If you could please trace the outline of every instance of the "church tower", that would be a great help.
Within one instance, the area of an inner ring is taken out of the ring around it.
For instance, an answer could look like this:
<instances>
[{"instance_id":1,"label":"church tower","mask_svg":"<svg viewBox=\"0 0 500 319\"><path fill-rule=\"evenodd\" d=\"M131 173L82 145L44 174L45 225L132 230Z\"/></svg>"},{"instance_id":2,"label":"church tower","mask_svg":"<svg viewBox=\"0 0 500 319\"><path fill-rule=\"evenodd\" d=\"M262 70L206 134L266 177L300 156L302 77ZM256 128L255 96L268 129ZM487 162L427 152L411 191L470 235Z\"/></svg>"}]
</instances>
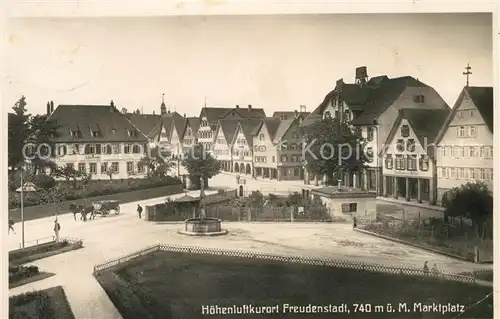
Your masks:
<instances>
[{"instance_id":1,"label":"church tower","mask_svg":"<svg viewBox=\"0 0 500 319\"><path fill-rule=\"evenodd\" d=\"M162 101L160 109L161 113L161 115L163 115L167 114L167 109L165 104L164 99L165 94L163 92L162 97Z\"/></svg>"}]
</instances>

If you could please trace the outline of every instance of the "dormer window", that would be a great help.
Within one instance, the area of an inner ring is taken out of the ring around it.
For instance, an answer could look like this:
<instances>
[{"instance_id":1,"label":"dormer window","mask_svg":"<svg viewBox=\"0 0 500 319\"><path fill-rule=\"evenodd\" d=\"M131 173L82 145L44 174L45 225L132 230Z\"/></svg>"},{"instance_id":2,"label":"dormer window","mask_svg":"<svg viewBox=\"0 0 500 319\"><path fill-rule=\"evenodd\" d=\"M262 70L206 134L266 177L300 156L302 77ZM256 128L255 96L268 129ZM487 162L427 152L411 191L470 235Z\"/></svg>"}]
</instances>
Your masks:
<instances>
[{"instance_id":1,"label":"dormer window","mask_svg":"<svg viewBox=\"0 0 500 319\"><path fill-rule=\"evenodd\" d=\"M98 137L100 136L99 131L93 130L91 130L91 136L94 137Z\"/></svg>"},{"instance_id":2,"label":"dormer window","mask_svg":"<svg viewBox=\"0 0 500 319\"><path fill-rule=\"evenodd\" d=\"M70 129L70 135L73 137L79 137L79 133L78 129Z\"/></svg>"},{"instance_id":3,"label":"dormer window","mask_svg":"<svg viewBox=\"0 0 500 319\"><path fill-rule=\"evenodd\" d=\"M137 131L132 129L127 131L129 132L128 133L130 137L136 137L137 135Z\"/></svg>"},{"instance_id":4,"label":"dormer window","mask_svg":"<svg viewBox=\"0 0 500 319\"><path fill-rule=\"evenodd\" d=\"M409 137L410 133L410 130L409 125L402 125L401 128L401 136L404 137Z\"/></svg>"},{"instance_id":5,"label":"dormer window","mask_svg":"<svg viewBox=\"0 0 500 319\"><path fill-rule=\"evenodd\" d=\"M425 96L421 94L416 94L418 95L414 95L413 99L415 103L417 103L421 104L425 103Z\"/></svg>"}]
</instances>

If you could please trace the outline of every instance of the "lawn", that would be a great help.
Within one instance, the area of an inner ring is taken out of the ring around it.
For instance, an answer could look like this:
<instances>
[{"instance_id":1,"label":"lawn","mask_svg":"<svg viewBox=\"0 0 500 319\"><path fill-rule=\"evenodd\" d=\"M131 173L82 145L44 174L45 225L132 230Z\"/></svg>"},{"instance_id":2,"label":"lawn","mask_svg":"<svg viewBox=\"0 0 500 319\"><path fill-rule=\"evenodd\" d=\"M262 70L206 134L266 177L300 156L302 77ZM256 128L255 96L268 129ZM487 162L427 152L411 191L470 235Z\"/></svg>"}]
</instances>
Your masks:
<instances>
[{"instance_id":1,"label":"lawn","mask_svg":"<svg viewBox=\"0 0 500 319\"><path fill-rule=\"evenodd\" d=\"M74 315L69 305L64 291L61 286L51 288L47 289L14 296L9 299L9 319L25 318L48 319L60 318L63 319L75 319Z\"/></svg>"},{"instance_id":2,"label":"lawn","mask_svg":"<svg viewBox=\"0 0 500 319\"><path fill-rule=\"evenodd\" d=\"M202 305L230 306L254 305L271 306L278 305L279 313L263 315L247 315L248 318L338 318L451 318L459 313L451 313L427 312L423 317L421 312L387 313L385 307L390 302L397 310L399 303L406 303L413 311L413 303L461 304L467 306L481 299L491 292L493 288L435 279L393 275L344 269L257 259L164 252L160 251L132 261L125 266L111 269L96 277L124 318L129 319L142 317L157 318L230 318L236 315L202 316ZM349 306L350 314L314 314L310 315L283 313L283 305L339 305L343 303ZM493 318L492 298L474 308L473 318ZM354 312L355 304L371 304L371 313ZM384 311L380 311L375 305L384 305ZM472 318L467 314L462 318Z\"/></svg>"}]
</instances>

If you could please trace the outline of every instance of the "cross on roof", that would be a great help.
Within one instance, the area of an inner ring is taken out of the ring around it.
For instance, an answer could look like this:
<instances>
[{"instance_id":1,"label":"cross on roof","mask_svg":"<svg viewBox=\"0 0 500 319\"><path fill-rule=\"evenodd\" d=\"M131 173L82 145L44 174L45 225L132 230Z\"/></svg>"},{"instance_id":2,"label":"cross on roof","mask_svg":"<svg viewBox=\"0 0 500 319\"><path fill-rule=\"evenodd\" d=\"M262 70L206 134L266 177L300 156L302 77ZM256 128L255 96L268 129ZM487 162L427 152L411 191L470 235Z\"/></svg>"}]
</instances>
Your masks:
<instances>
[{"instance_id":1,"label":"cross on roof","mask_svg":"<svg viewBox=\"0 0 500 319\"><path fill-rule=\"evenodd\" d=\"M465 66L466 72L463 72L463 75L466 75L466 86L469 87L469 76L473 73L469 71L471 70L471 68L469 64L469 62L466 67Z\"/></svg>"}]
</instances>

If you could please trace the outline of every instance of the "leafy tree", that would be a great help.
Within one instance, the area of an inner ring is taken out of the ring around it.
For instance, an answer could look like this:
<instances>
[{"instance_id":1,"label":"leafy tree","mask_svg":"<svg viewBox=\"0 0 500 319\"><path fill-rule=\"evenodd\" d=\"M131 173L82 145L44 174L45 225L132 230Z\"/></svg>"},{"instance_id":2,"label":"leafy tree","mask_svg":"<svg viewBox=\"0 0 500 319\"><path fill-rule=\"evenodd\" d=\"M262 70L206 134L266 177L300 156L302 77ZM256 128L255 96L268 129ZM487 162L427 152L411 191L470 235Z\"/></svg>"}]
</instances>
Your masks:
<instances>
[{"instance_id":1,"label":"leafy tree","mask_svg":"<svg viewBox=\"0 0 500 319\"><path fill-rule=\"evenodd\" d=\"M113 177L114 174L115 176L115 171L111 168L113 167L109 167L106 172L106 174L110 179L111 181Z\"/></svg>"},{"instance_id":2,"label":"leafy tree","mask_svg":"<svg viewBox=\"0 0 500 319\"><path fill-rule=\"evenodd\" d=\"M317 175L326 176L327 184L332 185L336 185L338 180L346 173L362 172L366 167L366 164L369 160L365 153L366 142L362 137L353 130L347 122L335 119L326 119L314 123L302 129L302 133L305 144L302 148L303 158L309 171Z\"/></svg>"},{"instance_id":3,"label":"leafy tree","mask_svg":"<svg viewBox=\"0 0 500 319\"><path fill-rule=\"evenodd\" d=\"M55 187L57 183L53 177L49 175L45 174L38 174L33 176L32 181L38 187L43 190L49 190Z\"/></svg>"},{"instance_id":4,"label":"leafy tree","mask_svg":"<svg viewBox=\"0 0 500 319\"><path fill-rule=\"evenodd\" d=\"M58 215L59 203L63 201L64 201L68 194L68 193L67 189L63 187L59 184L57 184L53 187L48 189L39 189L41 202L45 204L51 204L55 215L57 216Z\"/></svg>"},{"instance_id":5,"label":"leafy tree","mask_svg":"<svg viewBox=\"0 0 500 319\"><path fill-rule=\"evenodd\" d=\"M23 95L15 104L12 108L13 113L9 113L8 120L8 164L11 169L15 169L24 163L24 157L22 152L25 141L29 135L28 124L30 116L27 112L26 105L26 99Z\"/></svg>"},{"instance_id":6,"label":"leafy tree","mask_svg":"<svg viewBox=\"0 0 500 319\"><path fill-rule=\"evenodd\" d=\"M443 199L443 206L445 209L445 216L459 216L468 218L473 221L476 232L478 238L484 239L485 227L488 220L491 220L493 213L493 195L484 182L470 182L457 187L455 187L448 191L446 195Z\"/></svg>"},{"instance_id":7,"label":"leafy tree","mask_svg":"<svg viewBox=\"0 0 500 319\"><path fill-rule=\"evenodd\" d=\"M56 121L49 118L47 114L37 115L30 117L28 125L29 135L26 142L36 145L44 145L40 147L40 151L32 155L31 163L34 167L34 174L42 170L46 167L48 167L52 170L56 169L56 165L51 159L50 155L55 156L57 151L53 139L58 136L58 130L61 126Z\"/></svg>"},{"instance_id":8,"label":"leafy tree","mask_svg":"<svg viewBox=\"0 0 500 319\"><path fill-rule=\"evenodd\" d=\"M148 168L147 176L151 179L157 179L166 182L169 172L175 164L171 160L172 157L170 152L162 149L158 147L154 147L147 155L141 159L140 163Z\"/></svg>"},{"instance_id":9,"label":"leafy tree","mask_svg":"<svg viewBox=\"0 0 500 319\"><path fill-rule=\"evenodd\" d=\"M202 147L198 145L193 151L186 154L182 160L182 164L187 171L192 181L195 185L199 184L201 178L205 179L204 180L204 187L208 189L208 179L219 174L220 170L220 163L210 154L204 152Z\"/></svg>"},{"instance_id":10,"label":"leafy tree","mask_svg":"<svg viewBox=\"0 0 500 319\"><path fill-rule=\"evenodd\" d=\"M68 183L71 179L73 182L73 188L77 187L78 180L83 177L84 177L84 173L81 172L70 166L59 166L61 167L57 167L53 172L54 176L64 178Z\"/></svg>"},{"instance_id":11,"label":"leafy tree","mask_svg":"<svg viewBox=\"0 0 500 319\"><path fill-rule=\"evenodd\" d=\"M294 192L294 193L289 194L287 200L287 205L290 206L297 206L302 204L302 195L299 193L298 192Z\"/></svg>"}]
</instances>

